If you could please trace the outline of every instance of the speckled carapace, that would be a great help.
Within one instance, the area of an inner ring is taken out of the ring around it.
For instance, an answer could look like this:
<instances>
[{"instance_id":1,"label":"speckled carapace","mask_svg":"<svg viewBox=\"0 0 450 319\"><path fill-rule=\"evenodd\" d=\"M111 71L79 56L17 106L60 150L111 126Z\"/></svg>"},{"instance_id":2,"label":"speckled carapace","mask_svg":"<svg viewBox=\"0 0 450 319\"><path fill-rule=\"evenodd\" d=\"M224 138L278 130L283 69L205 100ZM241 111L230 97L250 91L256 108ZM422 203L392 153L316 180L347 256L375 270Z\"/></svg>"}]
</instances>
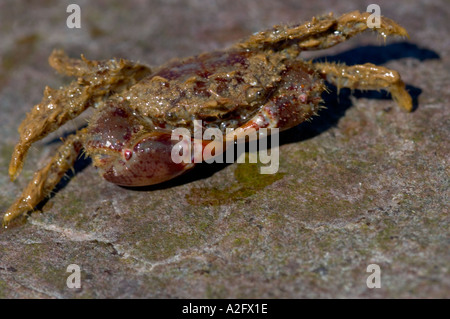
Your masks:
<instances>
[{"instance_id":1,"label":"speckled carapace","mask_svg":"<svg viewBox=\"0 0 450 319\"><path fill-rule=\"evenodd\" d=\"M21 170L25 156L30 146L92 106L95 110L88 126L69 136L46 166L38 170L22 194L8 210L3 219L4 225L36 207L58 183L83 149L106 180L121 185L138 186L155 184L174 178L192 167L193 163L175 164L171 159L171 149L176 142L171 140L171 132L176 128L183 127L193 131L193 120L202 120L204 128L215 127L222 130L225 142L230 140L225 128L239 128L243 137L249 129L271 128L288 129L317 114L322 101L321 95L325 88L324 79L340 87L356 89L387 89L399 106L411 111L411 99L397 71L370 64L347 66L343 64L305 62L298 57L302 51L324 49L338 44L367 29L367 20L370 14L354 11L336 18L331 14L315 18L303 24L276 27L257 33L225 50L207 53L188 58L175 60L155 69L123 59L111 59L103 61L90 61L83 56L79 59L68 58L61 50L54 50L49 59L50 65L63 74L78 77L70 84L58 90L45 87L43 101L33 108L19 128L20 139L15 148L9 168L10 177L13 181ZM380 28L374 29L384 37L391 35L407 36L406 30L391 20L382 16ZM212 142L203 140L203 146Z\"/></svg>"}]
</instances>

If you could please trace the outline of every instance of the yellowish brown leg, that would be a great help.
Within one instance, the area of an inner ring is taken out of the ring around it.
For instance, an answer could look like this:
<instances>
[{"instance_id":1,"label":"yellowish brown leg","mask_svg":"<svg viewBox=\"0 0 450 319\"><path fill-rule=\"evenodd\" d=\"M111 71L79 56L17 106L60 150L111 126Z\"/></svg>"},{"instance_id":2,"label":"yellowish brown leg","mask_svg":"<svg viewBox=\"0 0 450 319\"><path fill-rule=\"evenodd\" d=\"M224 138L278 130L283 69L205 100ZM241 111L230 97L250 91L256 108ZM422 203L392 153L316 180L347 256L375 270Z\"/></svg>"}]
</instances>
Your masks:
<instances>
[{"instance_id":1,"label":"yellowish brown leg","mask_svg":"<svg viewBox=\"0 0 450 319\"><path fill-rule=\"evenodd\" d=\"M3 219L3 226L7 226L11 221L25 213L33 210L40 202L46 198L60 181L68 170L72 168L82 148L82 141L86 132L86 129L82 129L75 134L70 136L65 140L64 144L59 147L56 153L47 165L35 173L32 179L24 190L22 194L6 212Z\"/></svg>"},{"instance_id":2,"label":"yellowish brown leg","mask_svg":"<svg viewBox=\"0 0 450 319\"><path fill-rule=\"evenodd\" d=\"M345 88L365 90L375 90L384 89L390 92L393 98L397 103L401 107L408 111L412 111L412 98L406 90L405 85L398 72L382 66L378 66L370 63L359 65L348 66L344 64L328 63L315 63L314 66L327 80L329 82L335 85L338 89L345 87Z\"/></svg>"},{"instance_id":3,"label":"yellowish brown leg","mask_svg":"<svg viewBox=\"0 0 450 319\"><path fill-rule=\"evenodd\" d=\"M15 179L22 169L24 158L30 146L58 128L68 121L78 116L89 107L102 99L112 91L119 92L133 85L151 71L148 67L123 60L91 61L84 59L69 59L61 50L55 50L49 58L50 65L60 72L73 76L78 76L77 80L65 87L58 90L45 87L43 100L34 107L21 124L19 128L20 139L14 150L9 169L9 173L11 180Z\"/></svg>"},{"instance_id":4,"label":"yellowish brown leg","mask_svg":"<svg viewBox=\"0 0 450 319\"><path fill-rule=\"evenodd\" d=\"M75 81L73 83L61 90L56 90L46 87L42 101L33 108L19 127L20 140L15 147L9 167L9 173L11 180L15 179L22 169L24 159L30 146L35 142L41 139L58 128L69 120L75 118L90 106L89 97L89 87L80 87Z\"/></svg>"},{"instance_id":5,"label":"yellowish brown leg","mask_svg":"<svg viewBox=\"0 0 450 319\"><path fill-rule=\"evenodd\" d=\"M371 14L370 12L365 12L353 11L340 16L326 32L322 32L306 38L298 43L301 50L316 50L325 49L333 46L345 41L354 36L370 28L368 27L367 20ZM382 16L380 19L380 27L371 29L381 35L385 40L387 36L394 35L404 37L409 37L409 36L406 30L391 19ZM317 21L327 21L334 20L331 14L330 16L321 17L315 20Z\"/></svg>"},{"instance_id":6,"label":"yellowish brown leg","mask_svg":"<svg viewBox=\"0 0 450 319\"><path fill-rule=\"evenodd\" d=\"M367 20L372 13L367 12L352 11L336 18L331 13L325 16L315 17L310 21L296 25L278 25L269 30L256 33L244 41L235 45L240 48L256 49L273 48L283 49L290 48L290 54L297 54L304 50L318 50L328 48L344 41L368 29ZM380 27L372 29L385 38L391 35L408 36L406 30L391 19L384 17L380 17Z\"/></svg>"}]
</instances>

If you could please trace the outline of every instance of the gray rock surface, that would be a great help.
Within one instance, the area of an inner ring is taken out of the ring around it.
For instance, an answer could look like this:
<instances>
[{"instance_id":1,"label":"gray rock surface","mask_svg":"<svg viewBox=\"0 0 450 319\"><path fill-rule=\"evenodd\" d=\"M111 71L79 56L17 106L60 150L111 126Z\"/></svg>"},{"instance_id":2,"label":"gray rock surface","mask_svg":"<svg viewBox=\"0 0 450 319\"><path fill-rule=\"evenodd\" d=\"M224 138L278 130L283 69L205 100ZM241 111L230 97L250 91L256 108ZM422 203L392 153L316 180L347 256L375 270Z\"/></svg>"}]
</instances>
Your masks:
<instances>
[{"instance_id":1,"label":"gray rock surface","mask_svg":"<svg viewBox=\"0 0 450 319\"><path fill-rule=\"evenodd\" d=\"M101 179L92 165L83 168L36 213L23 225L0 232L0 298L127 298L131 297L264 298L342 297L383 298L450 297L449 260L449 158L450 8L445 0L411 1L378 1L382 14L395 20L408 30L411 39L388 39L386 47L381 39L368 32L332 49L305 54L305 58L327 57L350 63L372 62L388 66L400 72L416 102L416 110L409 114L402 111L385 94L341 91L339 96L332 92L320 117L280 134L280 172L273 175L260 175L255 164L204 165L179 179L162 186L136 190L118 187ZM18 138L17 128L28 110L40 101L44 85L57 87L69 81L54 72L46 63L52 48L62 48L71 56L85 55L91 59L123 57L156 66L170 59L226 47L240 38L278 23L300 22L331 11L339 14L354 10L366 11L359 1L199 1L135 1L77 1L82 11L82 29L68 29L66 25L68 1L1 1L0 6L0 137L0 211L5 211L30 179L35 169L42 166L58 145L58 138L83 124L83 119L75 120L33 146L19 179L9 182L7 170L12 150ZM368 264L378 264L381 269L381 289L369 289L366 285ZM66 286L68 264L78 264L81 269L81 289L71 289Z\"/></svg>"}]
</instances>

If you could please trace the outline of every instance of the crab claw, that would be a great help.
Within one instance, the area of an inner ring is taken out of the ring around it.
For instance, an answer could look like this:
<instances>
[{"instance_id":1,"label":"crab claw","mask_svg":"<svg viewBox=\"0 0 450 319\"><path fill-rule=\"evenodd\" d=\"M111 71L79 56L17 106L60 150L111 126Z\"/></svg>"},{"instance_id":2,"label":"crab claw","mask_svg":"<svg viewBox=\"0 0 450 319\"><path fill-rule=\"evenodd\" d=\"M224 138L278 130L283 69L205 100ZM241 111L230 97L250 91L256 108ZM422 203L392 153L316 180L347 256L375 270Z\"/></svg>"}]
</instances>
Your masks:
<instances>
[{"instance_id":1,"label":"crab claw","mask_svg":"<svg viewBox=\"0 0 450 319\"><path fill-rule=\"evenodd\" d=\"M193 167L194 163L176 163L171 159L172 149L177 143L171 140L171 134L156 132L152 132L143 136L136 142L117 153L98 157L94 157L94 164L102 171L101 175L108 181L118 185L127 186L143 186L157 184L171 179L183 173Z\"/></svg>"},{"instance_id":2,"label":"crab claw","mask_svg":"<svg viewBox=\"0 0 450 319\"><path fill-rule=\"evenodd\" d=\"M145 186L160 183L171 179L183 173L195 165L189 162L176 163L172 159L172 150L179 142L171 139L171 131L159 129L138 115L123 102L114 101L108 103L99 115L91 121L84 145L87 153L92 157L94 166L98 168L101 176L110 182L124 186Z\"/></svg>"}]
</instances>

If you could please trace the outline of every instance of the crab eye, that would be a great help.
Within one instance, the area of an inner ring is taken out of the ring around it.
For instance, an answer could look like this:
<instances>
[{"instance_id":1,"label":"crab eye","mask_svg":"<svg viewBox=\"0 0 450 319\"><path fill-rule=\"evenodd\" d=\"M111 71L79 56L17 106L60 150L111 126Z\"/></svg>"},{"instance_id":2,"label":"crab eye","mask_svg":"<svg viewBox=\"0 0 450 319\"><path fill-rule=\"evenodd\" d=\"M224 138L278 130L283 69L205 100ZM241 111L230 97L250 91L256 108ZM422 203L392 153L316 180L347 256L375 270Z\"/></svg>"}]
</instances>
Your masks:
<instances>
[{"instance_id":1,"label":"crab eye","mask_svg":"<svg viewBox=\"0 0 450 319\"><path fill-rule=\"evenodd\" d=\"M126 161L127 159L127 161L130 160L133 154L134 153L130 150L129 149L125 149L123 153L123 155Z\"/></svg>"}]
</instances>

